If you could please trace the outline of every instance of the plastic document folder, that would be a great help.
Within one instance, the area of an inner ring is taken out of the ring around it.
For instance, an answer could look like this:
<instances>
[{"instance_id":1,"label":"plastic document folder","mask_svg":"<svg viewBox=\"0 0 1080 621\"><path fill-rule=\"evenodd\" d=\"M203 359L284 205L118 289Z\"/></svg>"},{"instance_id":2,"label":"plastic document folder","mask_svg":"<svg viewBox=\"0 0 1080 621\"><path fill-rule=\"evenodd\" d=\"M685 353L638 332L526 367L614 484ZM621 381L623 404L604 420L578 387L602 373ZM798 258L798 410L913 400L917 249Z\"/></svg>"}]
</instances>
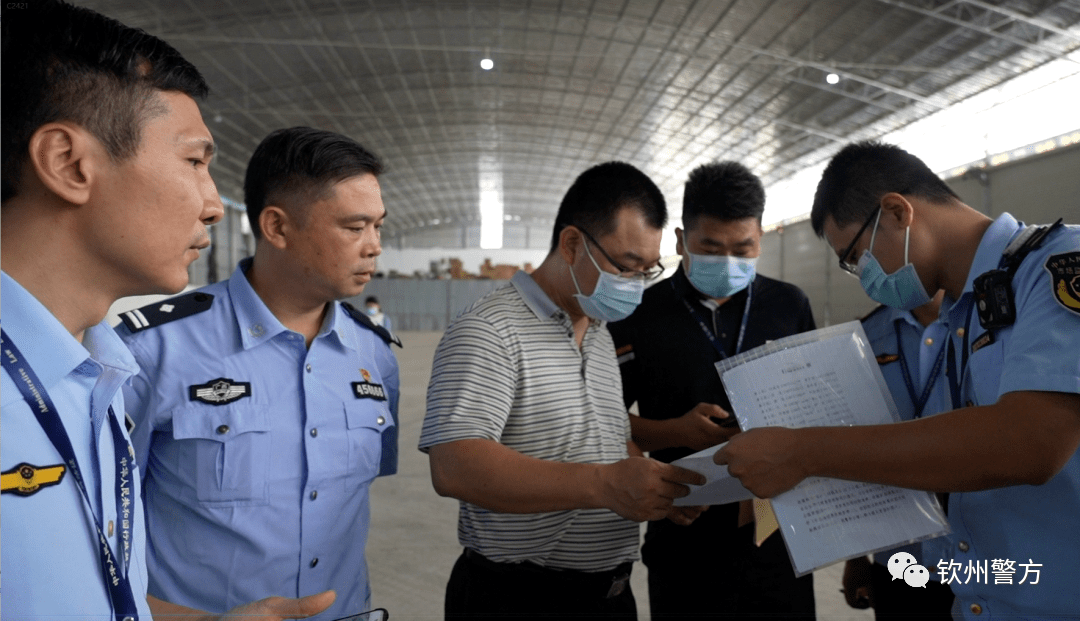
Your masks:
<instances>
[{"instance_id":1,"label":"plastic document folder","mask_svg":"<svg viewBox=\"0 0 1080 621\"><path fill-rule=\"evenodd\" d=\"M742 431L767 426L797 427L884 424L899 422L899 415L860 323L852 322L778 340L722 361L716 365ZM800 576L839 561L949 533L949 525L934 494L882 485L814 477L771 500L795 571ZM707 497L711 502L695 502L691 495L678 504L712 504L714 497L725 503L752 497L723 467L710 464L715 448L687 457L685 467L699 471L710 466L707 485L693 489L699 500Z\"/></svg>"}]
</instances>

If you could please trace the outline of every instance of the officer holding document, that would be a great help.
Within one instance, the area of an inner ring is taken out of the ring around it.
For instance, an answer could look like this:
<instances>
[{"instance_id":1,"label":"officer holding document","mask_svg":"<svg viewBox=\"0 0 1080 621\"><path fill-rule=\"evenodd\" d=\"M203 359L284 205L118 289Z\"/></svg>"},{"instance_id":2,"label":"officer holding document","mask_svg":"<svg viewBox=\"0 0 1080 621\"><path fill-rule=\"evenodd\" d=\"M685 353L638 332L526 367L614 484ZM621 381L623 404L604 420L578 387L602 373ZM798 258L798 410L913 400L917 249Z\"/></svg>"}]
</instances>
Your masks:
<instances>
[{"instance_id":1,"label":"officer holding document","mask_svg":"<svg viewBox=\"0 0 1080 621\"><path fill-rule=\"evenodd\" d=\"M944 370L937 381L948 383L952 411L899 424L791 429L778 427L753 429L735 437L713 457L759 496L770 497L792 488L806 477L828 477L948 493L948 517L953 530L939 568L946 581L961 572L951 586L956 597L952 614L968 619L992 618L1033 619L1076 616L1080 571L1080 452L1080 227L1058 223L1036 226L1022 224L1006 212L993 220L966 205L922 161L896 146L875 142L849 144L830 161L817 188L811 218L815 231L826 238L845 269L858 275L867 295L894 308L913 309L930 301L929 292L945 289L940 319L948 330Z\"/></svg>"},{"instance_id":2,"label":"officer holding document","mask_svg":"<svg viewBox=\"0 0 1080 621\"><path fill-rule=\"evenodd\" d=\"M939 381L946 354L945 344L946 328L938 319L943 292L939 291L930 302L910 311L881 305L861 320L875 357L902 419L909 420L950 410L947 382ZM943 552L938 550L944 539L939 538L875 553L872 562L864 556L849 560L846 565L843 582L845 597L849 605L858 608L873 606L877 620L911 618L949 620L953 597L949 587L936 578L936 565ZM902 580L895 580L887 565L896 552L907 552L929 569L934 576L923 589L912 589Z\"/></svg>"}]
</instances>

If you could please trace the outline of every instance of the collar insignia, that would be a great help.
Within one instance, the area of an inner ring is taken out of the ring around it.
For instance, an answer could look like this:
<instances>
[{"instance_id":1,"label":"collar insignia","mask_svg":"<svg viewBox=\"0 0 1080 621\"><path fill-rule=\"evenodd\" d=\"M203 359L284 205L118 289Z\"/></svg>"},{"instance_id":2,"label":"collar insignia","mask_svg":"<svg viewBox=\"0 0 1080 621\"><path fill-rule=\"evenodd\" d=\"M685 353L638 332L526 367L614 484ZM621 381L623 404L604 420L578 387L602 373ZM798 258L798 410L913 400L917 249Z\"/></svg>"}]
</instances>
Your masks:
<instances>
[{"instance_id":1,"label":"collar insignia","mask_svg":"<svg viewBox=\"0 0 1080 621\"><path fill-rule=\"evenodd\" d=\"M876 361L877 361L879 365L883 365L891 363L896 361L900 358L898 354L881 354L876 357Z\"/></svg>"},{"instance_id":2,"label":"collar insignia","mask_svg":"<svg viewBox=\"0 0 1080 621\"><path fill-rule=\"evenodd\" d=\"M251 387L249 382L236 382L230 378L219 378L200 385L189 386L189 396L191 401L198 401L212 405L225 405L251 395Z\"/></svg>"}]
</instances>

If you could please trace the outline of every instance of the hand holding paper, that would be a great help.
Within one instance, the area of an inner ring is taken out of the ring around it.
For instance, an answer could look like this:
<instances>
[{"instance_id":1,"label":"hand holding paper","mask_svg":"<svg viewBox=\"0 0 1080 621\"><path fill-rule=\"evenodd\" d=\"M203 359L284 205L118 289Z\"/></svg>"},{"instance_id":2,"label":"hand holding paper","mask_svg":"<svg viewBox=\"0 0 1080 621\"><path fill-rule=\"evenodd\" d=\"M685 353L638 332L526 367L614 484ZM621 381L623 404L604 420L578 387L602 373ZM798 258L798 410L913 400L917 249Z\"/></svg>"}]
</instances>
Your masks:
<instances>
[{"instance_id":1,"label":"hand holding paper","mask_svg":"<svg viewBox=\"0 0 1080 621\"><path fill-rule=\"evenodd\" d=\"M666 518L674 499L686 496L688 484L699 484L704 481L701 475L683 468L642 457L631 457L602 467L597 471L601 478L601 489L604 497L602 505L623 517L636 522Z\"/></svg>"},{"instance_id":2,"label":"hand holding paper","mask_svg":"<svg viewBox=\"0 0 1080 621\"><path fill-rule=\"evenodd\" d=\"M794 487L806 477L808 473L797 463L798 450L801 445L797 440L799 430L780 427L765 427L750 430L734 437L713 454L714 464L727 465L730 476L735 477L751 492L759 498L771 498Z\"/></svg>"},{"instance_id":3,"label":"hand holding paper","mask_svg":"<svg viewBox=\"0 0 1080 621\"><path fill-rule=\"evenodd\" d=\"M728 473L728 468L724 466L715 464L712 459L712 454L718 447L712 447L678 460L671 464L704 475L707 479L704 485L691 487L690 495L674 500L674 506L712 505L725 504L753 498L753 494Z\"/></svg>"},{"instance_id":4,"label":"hand holding paper","mask_svg":"<svg viewBox=\"0 0 1080 621\"><path fill-rule=\"evenodd\" d=\"M770 497L797 575L837 561L947 533L949 526L935 498L929 493L876 484L808 476L813 469L807 453L822 446L816 439L826 428L859 425L886 425L900 418L859 322L853 322L781 339L716 363L726 392L743 431L713 453L716 464L727 464L733 481L739 481L760 497Z\"/></svg>"}]
</instances>

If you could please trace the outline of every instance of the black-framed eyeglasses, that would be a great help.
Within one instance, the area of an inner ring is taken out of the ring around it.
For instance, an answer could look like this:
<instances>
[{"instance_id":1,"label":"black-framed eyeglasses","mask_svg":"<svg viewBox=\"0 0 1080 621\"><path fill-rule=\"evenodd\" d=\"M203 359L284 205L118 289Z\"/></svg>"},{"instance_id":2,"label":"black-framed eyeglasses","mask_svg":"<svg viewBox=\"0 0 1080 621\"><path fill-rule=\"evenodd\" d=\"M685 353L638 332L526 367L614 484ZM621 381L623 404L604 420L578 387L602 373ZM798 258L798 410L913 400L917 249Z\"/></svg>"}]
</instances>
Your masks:
<instances>
[{"instance_id":1,"label":"black-framed eyeglasses","mask_svg":"<svg viewBox=\"0 0 1080 621\"><path fill-rule=\"evenodd\" d=\"M652 281L659 277L663 274L664 270L663 266L658 265L643 271L630 269L615 261L602 247L590 233L579 227L575 227L599 250L607 261L619 271L618 277L633 280Z\"/></svg>"},{"instance_id":2,"label":"black-framed eyeglasses","mask_svg":"<svg viewBox=\"0 0 1080 621\"><path fill-rule=\"evenodd\" d=\"M874 219L881 208L879 204L871 213L851 242L840 256L839 263L839 267L846 272L854 276L859 276L858 271L858 260L854 264L846 260L854 248L856 244L870 224Z\"/></svg>"}]
</instances>

